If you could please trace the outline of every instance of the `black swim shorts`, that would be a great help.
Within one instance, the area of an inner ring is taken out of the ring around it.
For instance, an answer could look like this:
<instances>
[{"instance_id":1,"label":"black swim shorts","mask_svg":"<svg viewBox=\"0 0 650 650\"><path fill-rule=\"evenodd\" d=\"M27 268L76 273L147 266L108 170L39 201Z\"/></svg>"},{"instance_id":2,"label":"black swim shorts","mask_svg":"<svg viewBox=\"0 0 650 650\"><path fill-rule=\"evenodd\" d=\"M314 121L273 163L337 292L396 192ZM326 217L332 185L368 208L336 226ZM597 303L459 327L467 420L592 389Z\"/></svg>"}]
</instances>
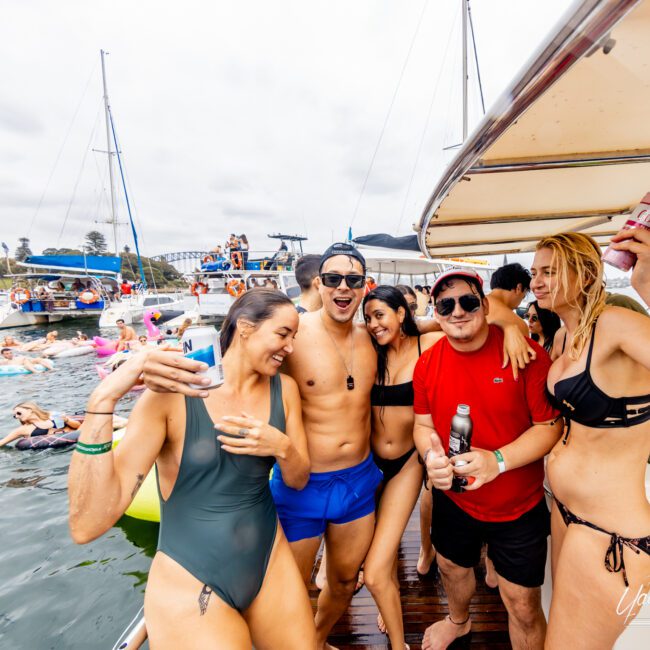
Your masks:
<instances>
[{"instance_id":1,"label":"black swim shorts","mask_svg":"<svg viewBox=\"0 0 650 650\"><path fill-rule=\"evenodd\" d=\"M431 540L437 551L445 558L462 567L470 568L479 564L482 545L486 542L488 556L493 562L498 575L513 583L527 588L540 587L544 581L547 552L547 539L550 534L550 515L544 497L538 504L515 520L503 522L486 522L470 516L441 491L433 489L433 510Z\"/></svg>"}]
</instances>

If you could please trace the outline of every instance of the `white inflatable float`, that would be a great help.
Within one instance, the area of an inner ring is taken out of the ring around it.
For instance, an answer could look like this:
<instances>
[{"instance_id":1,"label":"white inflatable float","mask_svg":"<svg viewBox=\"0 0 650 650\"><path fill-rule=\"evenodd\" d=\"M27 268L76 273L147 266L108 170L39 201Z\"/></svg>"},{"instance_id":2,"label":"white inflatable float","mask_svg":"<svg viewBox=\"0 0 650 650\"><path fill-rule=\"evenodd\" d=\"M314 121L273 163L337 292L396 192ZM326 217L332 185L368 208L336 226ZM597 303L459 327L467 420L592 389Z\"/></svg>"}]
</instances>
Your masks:
<instances>
[{"instance_id":1,"label":"white inflatable float","mask_svg":"<svg viewBox=\"0 0 650 650\"><path fill-rule=\"evenodd\" d=\"M22 365L0 365L0 376L9 376L31 374L33 373ZM48 369L43 366L37 363L34 367L39 371L47 371Z\"/></svg>"}]
</instances>

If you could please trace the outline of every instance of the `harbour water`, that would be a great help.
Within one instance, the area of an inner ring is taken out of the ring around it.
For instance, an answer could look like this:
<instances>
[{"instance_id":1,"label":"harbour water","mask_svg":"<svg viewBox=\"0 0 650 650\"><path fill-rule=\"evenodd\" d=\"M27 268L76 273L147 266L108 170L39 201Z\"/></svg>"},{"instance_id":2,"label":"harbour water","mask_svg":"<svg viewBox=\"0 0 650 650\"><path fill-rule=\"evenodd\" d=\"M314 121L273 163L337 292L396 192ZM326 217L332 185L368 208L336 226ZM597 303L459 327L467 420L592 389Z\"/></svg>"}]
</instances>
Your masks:
<instances>
[{"instance_id":1,"label":"harbour water","mask_svg":"<svg viewBox=\"0 0 650 650\"><path fill-rule=\"evenodd\" d=\"M100 539L83 546L73 544L68 531L67 473L72 451L68 448L37 451L21 451L5 446L0 453L0 648L53 649L111 648L125 627L141 607L150 563L156 548L158 525L124 517ZM18 424L12 417L12 406L21 401L35 401L44 408L73 413L84 409L86 400L98 381L95 354L57 360L54 372L0 378L0 433L3 437ZM98 335L115 338L115 331L91 330L92 320L57 326L60 338L71 338L80 326L89 336ZM45 336L44 328L31 327L8 331L23 341ZM116 413L126 417L138 396L127 395L120 403Z\"/></svg>"}]
</instances>

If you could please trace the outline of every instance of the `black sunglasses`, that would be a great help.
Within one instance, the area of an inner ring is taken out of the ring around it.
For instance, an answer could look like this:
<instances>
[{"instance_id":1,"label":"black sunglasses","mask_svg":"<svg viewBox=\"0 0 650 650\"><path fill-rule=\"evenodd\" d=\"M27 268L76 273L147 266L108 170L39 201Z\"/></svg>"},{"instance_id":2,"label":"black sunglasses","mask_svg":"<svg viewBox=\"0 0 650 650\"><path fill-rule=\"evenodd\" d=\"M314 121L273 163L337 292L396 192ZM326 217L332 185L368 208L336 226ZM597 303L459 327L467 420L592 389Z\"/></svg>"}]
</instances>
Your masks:
<instances>
[{"instance_id":1,"label":"black sunglasses","mask_svg":"<svg viewBox=\"0 0 650 650\"><path fill-rule=\"evenodd\" d=\"M325 287L332 288L336 288L340 285L342 280L345 280L347 287L351 289L359 289L363 287L365 283L365 275L357 274L347 274L347 275L336 273L330 273L326 272L320 274L321 281Z\"/></svg>"},{"instance_id":2,"label":"black sunglasses","mask_svg":"<svg viewBox=\"0 0 650 650\"><path fill-rule=\"evenodd\" d=\"M17 418L22 417L23 413L21 412L17 412L13 414L13 418Z\"/></svg>"},{"instance_id":3,"label":"black sunglasses","mask_svg":"<svg viewBox=\"0 0 650 650\"><path fill-rule=\"evenodd\" d=\"M465 294L456 298L450 297L446 298L442 298L436 301L435 306L436 312L441 316L448 316L454 311L457 301L463 311L468 313L472 313L478 310L481 305L481 299L477 296L473 294Z\"/></svg>"},{"instance_id":4,"label":"black sunglasses","mask_svg":"<svg viewBox=\"0 0 650 650\"><path fill-rule=\"evenodd\" d=\"M525 317L528 321L534 323L539 322L539 317L536 315L532 314L526 314Z\"/></svg>"}]
</instances>

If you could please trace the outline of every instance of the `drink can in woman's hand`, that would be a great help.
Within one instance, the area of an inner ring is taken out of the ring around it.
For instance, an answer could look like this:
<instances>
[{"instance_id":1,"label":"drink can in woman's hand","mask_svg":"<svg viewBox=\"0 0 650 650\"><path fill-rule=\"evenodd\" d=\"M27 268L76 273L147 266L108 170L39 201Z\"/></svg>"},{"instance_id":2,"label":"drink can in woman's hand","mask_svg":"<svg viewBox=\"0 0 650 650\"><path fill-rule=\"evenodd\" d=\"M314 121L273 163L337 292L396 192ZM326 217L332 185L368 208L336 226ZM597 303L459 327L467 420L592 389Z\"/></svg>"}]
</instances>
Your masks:
<instances>
[{"instance_id":1,"label":"drink can in woman's hand","mask_svg":"<svg viewBox=\"0 0 650 650\"><path fill-rule=\"evenodd\" d=\"M206 385L189 384L190 388L203 389L208 389L220 386L224 381L223 367L219 335L213 327L199 326L188 327L183 335L181 341L184 357L208 364L208 369L200 374L210 379L210 384Z\"/></svg>"},{"instance_id":2,"label":"drink can in woman's hand","mask_svg":"<svg viewBox=\"0 0 650 650\"><path fill-rule=\"evenodd\" d=\"M614 249L610 243L602 256L602 260L614 267L624 271L629 271L636 263L637 255L629 251L623 251ZM638 228L650 230L650 193L647 193L641 202L632 213L624 225L623 230Z\"/></svg>"}]
</instances>

